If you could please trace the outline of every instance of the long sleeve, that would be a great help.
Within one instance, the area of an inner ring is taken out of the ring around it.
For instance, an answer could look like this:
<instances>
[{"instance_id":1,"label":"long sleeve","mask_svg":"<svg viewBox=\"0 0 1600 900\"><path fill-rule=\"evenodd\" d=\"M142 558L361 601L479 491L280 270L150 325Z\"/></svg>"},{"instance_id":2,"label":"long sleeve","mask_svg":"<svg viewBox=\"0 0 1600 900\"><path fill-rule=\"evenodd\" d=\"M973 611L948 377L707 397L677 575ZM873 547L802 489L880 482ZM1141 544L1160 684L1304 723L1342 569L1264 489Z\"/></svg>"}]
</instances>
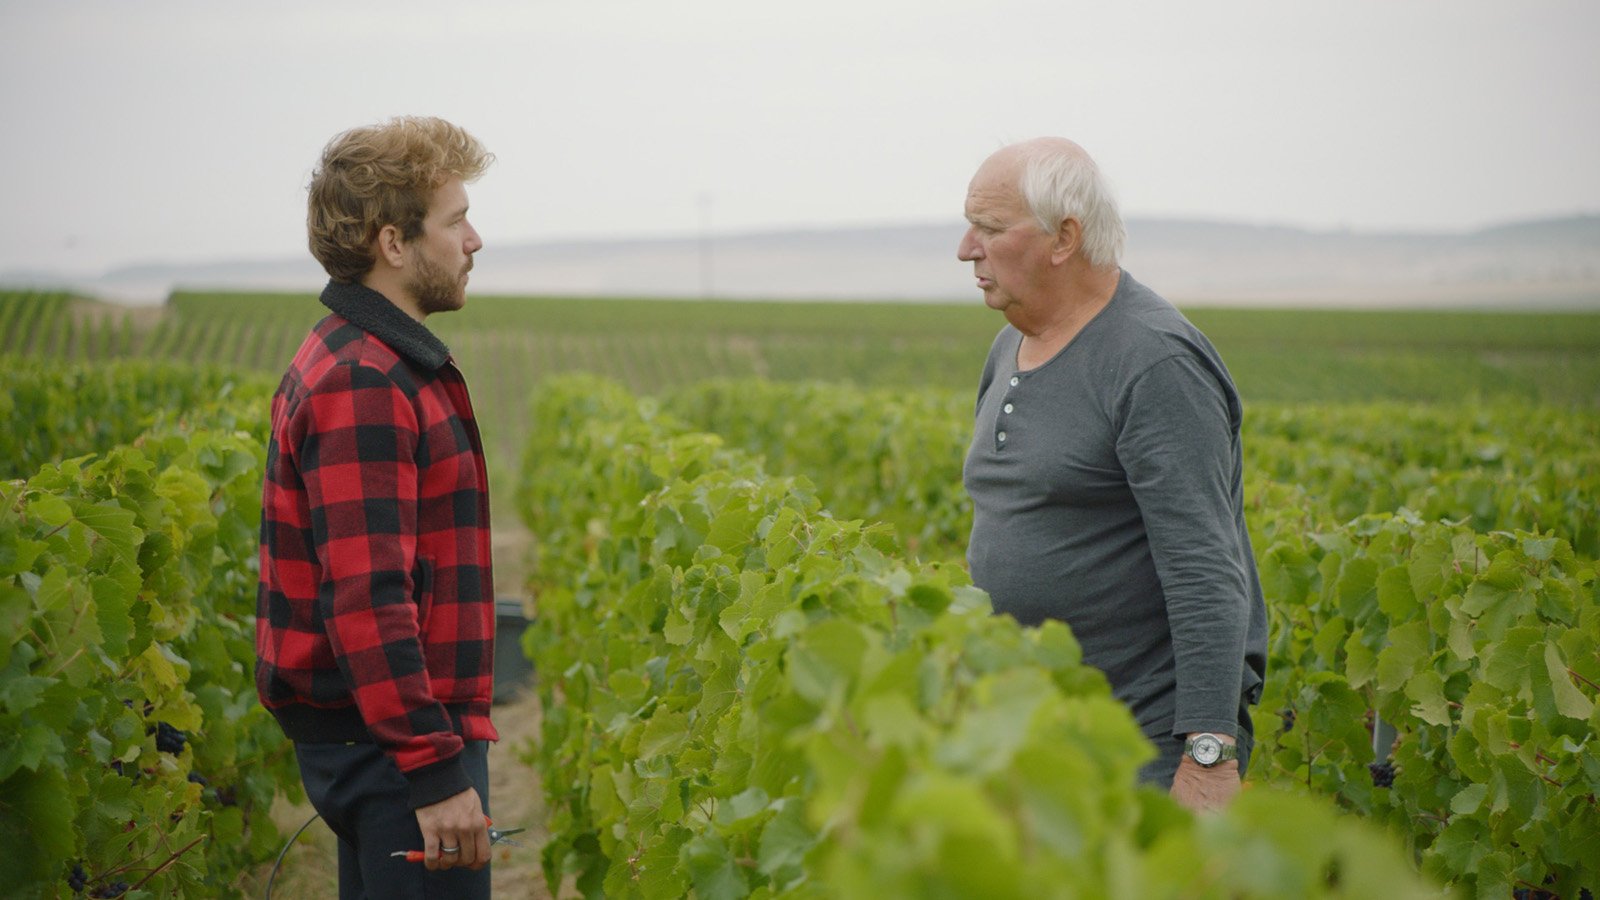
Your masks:
<instances>
[{"instance_id":1,"label":"long sleeve","mask_svg":"<svg viewBox=\"0 0 1600 900\"><path fill-rule=\"evenodd\" d=\"M1227 395L1215 376L1198 360L1180 353L1153 364L1129 386L1116 447L1147 531L1151 556L1160 582L1172 637L1177 689L1173 735L1204 731L1236 735L1246 640L1252 614L1246 550L1239 545L1234 483L1238 476L1237 428Z\"/></svg>"}]
</instances>

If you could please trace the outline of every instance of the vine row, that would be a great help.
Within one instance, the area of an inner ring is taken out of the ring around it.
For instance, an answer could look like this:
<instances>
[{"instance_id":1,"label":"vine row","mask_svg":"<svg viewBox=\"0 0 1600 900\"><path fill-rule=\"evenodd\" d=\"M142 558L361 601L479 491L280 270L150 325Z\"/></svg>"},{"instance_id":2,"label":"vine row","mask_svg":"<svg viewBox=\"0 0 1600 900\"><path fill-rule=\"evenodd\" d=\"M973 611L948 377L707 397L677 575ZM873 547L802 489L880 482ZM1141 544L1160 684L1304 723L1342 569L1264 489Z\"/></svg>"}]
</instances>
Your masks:
<instances>
[{"instance_id":1,"label":"vine row","mask_svg":"<svg viewBox=\"0 0 1600 900\"><path fill-rule=\"evenodd\" d=\"M553 812L543 861L552 890L568 875L586 897L748 897L1433 896L1388 838L1306 796L1255 787L1224 815L1195 818L1134 778L1152 750L1063 625L1026 629L995 615L959 566L904 561L887 528L832 518L805 479L770 476L749 456L662 413L607 382L583 379L548 384L536 408L518 504L541 543L534 579L539 613L524 642L539 671L544 731L532 759L542 771Z\"/></svg>"}]
</instances>

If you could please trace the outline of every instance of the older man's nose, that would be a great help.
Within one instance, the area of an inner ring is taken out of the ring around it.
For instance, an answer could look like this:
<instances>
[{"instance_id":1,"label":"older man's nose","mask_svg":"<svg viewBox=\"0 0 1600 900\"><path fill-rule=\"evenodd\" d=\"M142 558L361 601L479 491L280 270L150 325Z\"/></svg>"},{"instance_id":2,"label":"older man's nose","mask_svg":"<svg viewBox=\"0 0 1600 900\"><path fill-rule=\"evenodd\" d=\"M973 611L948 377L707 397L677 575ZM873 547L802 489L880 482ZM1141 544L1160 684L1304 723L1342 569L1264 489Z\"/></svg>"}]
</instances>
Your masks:
<instances>
[{"instance_id":1,"label":"older man's nose","mask_svg":"<svg viewBox=\"0 0 1600 900\"><path fill-rule=\"evenodd\" d=\"M974 229L969 228L963 236L958 248L958 259L965 261L973 261L982 257L980 242L976 238Z\"/></svg>"}]
</instances>

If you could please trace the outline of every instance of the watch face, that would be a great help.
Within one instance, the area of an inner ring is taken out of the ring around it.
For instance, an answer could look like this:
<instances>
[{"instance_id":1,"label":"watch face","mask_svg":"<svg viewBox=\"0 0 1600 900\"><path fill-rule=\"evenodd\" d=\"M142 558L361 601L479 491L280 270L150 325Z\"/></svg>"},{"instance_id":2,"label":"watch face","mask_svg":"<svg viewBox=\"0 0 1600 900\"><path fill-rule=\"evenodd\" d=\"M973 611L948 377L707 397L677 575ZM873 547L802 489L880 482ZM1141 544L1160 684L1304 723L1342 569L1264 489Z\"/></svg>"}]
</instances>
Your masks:
<instances>
[{"instance_id":1,"label":"watch face","mask_svg":"<svg viewBox=\"0 0 1600 900\"><path fill-rule=\"evenodd\" d=\"M1210 735L1194 739L1192 753L1194 760L1203 766L1211 766L1219 760L1222 750L1221 742Z\"/></svg>"}]
</instances>

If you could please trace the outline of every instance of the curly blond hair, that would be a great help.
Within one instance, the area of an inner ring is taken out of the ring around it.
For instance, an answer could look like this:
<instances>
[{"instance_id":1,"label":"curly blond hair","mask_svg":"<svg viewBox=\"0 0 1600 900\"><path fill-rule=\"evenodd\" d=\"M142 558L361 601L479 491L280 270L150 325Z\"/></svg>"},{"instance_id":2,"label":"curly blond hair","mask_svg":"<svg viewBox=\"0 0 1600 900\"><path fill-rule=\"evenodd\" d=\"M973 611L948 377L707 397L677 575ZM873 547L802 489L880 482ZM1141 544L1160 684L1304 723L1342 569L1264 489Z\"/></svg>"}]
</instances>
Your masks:
<instances>
[{"instance_id":1,"label":"curly blond hair","mask_svg":"<svg viewBox=\"0 0 1600 900\"><path fill-rule=\"evenodd\" d=\"M355 282L374 266L373 242L384 225L396 225L406 241L421 236L431 192L453 176L469 182L482 175L494 158L466 130L435 117L399 117L380 124L355 128L337 135L324 150L309 186L308 225L310 251L334 281Z\"/></svg>"}]
</instances>

